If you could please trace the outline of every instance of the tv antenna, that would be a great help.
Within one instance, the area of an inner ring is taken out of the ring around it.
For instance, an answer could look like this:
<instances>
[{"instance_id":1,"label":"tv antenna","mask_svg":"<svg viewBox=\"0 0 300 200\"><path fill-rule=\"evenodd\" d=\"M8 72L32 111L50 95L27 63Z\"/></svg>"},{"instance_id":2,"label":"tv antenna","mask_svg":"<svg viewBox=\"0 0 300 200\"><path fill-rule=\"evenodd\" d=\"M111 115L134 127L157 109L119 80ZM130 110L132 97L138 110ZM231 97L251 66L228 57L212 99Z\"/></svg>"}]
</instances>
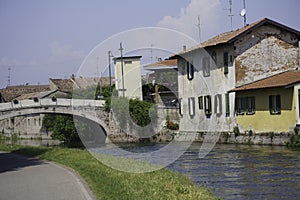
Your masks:
<instances>
[{"instance_id":1,"label":"tv antenna","mask_svg":"<svg viewBox=\"0 0 300 200\"><path fill-rule=\"evenodd\" d=\"M11 81L11 67L8 67L8 74L7 78L9 79L7 79L8 83L8 87L10 85Z\"/></svg>"},{"instance_id":2,"label":"tv antenna","mask_svg":"<svg viewBox=\"0 0 300 200\"><path fill-rule=\"evenodd\" d=\"M201 44L201 22L199 14L198 16L198 24L196 26L198 27L199 41Z\"/></svg>"},{"instance_id":3,"label":"tv antenna","mask_svg":"<svg viewBox=\"0 0 300 200\"><path fill-rule=\"evenodd\" d=\"M150 51L151 55L150 60L151 58L151 63L153 63L153 48L154 44L151 44L150 47Z\"/></svg>"},{"instance_id":4,"label":"tv antenna","mask_svg":"<svg viewBox=\"0 0 300 200\"><path fill-rule=\"evenodd\" d=\"M229 7L228 11L229 9L229 13L228 17L230 18L231 30L232 32L233 28L233 17L234 15L232 13L232 0L229 0Z\"/></svg>"},{"instance_id":5,"label":"tv antenna","mask_svg":"<svg viewBox=\"0 0 300 200\"><path fill-rule=\"evenodd\" d=\"M96 62L97 67L96 65L97 68L96 71L96 77L99 77L99 58L97 55L96 60L97 64Z\"/></svg>"},{"instance_id":6,"label":"tv antenna","mask_svg":"<svg viewBox=\"0 0 300 200\"><path fill-rule=\"evenodd\" d=\"M244 19L244 26L246 26L246 5L245 0L243 0L243 8L240 13L240 14Z\"/></svg>"}]
</instances>

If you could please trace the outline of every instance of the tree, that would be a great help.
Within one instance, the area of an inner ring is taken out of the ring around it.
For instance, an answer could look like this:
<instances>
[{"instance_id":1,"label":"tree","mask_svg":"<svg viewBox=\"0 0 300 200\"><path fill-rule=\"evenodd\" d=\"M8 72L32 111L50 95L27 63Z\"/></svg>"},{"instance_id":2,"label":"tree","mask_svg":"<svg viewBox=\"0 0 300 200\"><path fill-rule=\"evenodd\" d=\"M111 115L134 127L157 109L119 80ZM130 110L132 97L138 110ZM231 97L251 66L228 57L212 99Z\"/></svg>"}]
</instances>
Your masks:
<instances>
[{"instance_id":1,"label":"tree","mask_svg":"<svg viewBox=\"0 0 300 200\"><path fill-rule=\"evenodd\" d=\"M76 129L73 118L71 115L56 115L47 114L43 119L43 128L44 130L52 132L51 136L53 140L54 139L62 141L67 146L83 146L82 144L79 136Z\"/></svg>"}]
</instances>

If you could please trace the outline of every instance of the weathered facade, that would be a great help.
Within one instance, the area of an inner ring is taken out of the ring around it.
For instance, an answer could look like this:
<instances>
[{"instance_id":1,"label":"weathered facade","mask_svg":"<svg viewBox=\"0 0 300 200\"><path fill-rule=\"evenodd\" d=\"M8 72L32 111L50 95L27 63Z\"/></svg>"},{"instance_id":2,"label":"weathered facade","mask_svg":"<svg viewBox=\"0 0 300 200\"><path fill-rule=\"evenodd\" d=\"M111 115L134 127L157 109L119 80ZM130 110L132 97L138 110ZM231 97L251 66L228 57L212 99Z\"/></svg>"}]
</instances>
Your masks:
<instances>
[{"instance_id":1,"label":"weathered facade","mask_svg":"<svg viewBox=\"0 0 300 200\"><path fill-rule=\"evenodd\" d=\"M181 116L180 127L180 132L197 132L232 131L235 126L238 126L235 110L235 102L236 96L235 92L228 92L236 87L268 77L284 71L296 69L299 65L299 49L298 44L300 37L300 32L297 31L271 20L266 18L237 30L221 34L197 46L179 53L173 57L178 58L178 74L180 109Z\"/></svg>"},{"instance_id":2,"label":"weathered facade","mask_svg":"<svg viewBox=\"0 0 300 200\"><path fill-rule=\"evenodd\" d=\"M286 132L293 131L294 127L300 124L300 115L299 117L300 105L299 99L300 91L300 70L293 70L280 73L275 75L237 88L231 91L236 93L236 107L237 123L241 132L250 131L258 133L269 132Z\"/></svg>"},{"instance_id":3,"label":"weathered facade","mask_svg":"<svg viewBox=\"0 0 300 200\"><path fill-rule=\"evenodd\" d=\"M35 138L50 139L50 133L42 131L42 122L44 115L42 114L31 114L33 115L20 116L9 119L3 120L0 121L1 133L7 136L10 136L10 134L14 134L20 138L33 139Z\"/></svg>"}]
</instances>

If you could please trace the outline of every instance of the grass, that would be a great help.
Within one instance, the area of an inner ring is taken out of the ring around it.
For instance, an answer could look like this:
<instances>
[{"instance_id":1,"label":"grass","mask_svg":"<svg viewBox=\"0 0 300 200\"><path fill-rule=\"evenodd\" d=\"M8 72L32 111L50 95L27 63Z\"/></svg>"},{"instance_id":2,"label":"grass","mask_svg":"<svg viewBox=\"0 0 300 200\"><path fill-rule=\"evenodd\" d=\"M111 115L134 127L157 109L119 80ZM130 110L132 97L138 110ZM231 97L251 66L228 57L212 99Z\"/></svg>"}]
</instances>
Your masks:
<instances>
[{"instance_id":1,"label":"grass","mask_svg":"<svg viewBox=\"0 0 300 200\"><path fill-rule=\"evenodd\" d=\"M80 175L87 183L92 191L98 199L114 199L131 200L150 199L148 200L165 199L178 199L182 200L187 199L206 199L204 200L217 199L210 191L202 187L194 185L189 179L182 175L165 169L158 170L153 172L136 174L118 171L108 167L100 162L91 155L88 151L79 149L73 149L58 147L35 147L0 144L0 150L10 152L21 154L27 156L35 157L55 162L64 165L77 171ZM128 163L138 162L136 161L128 160ZM119 162L127 162L122 160ZM118 159L116 156L114 159Z\"/></svg>"}]
</instances>

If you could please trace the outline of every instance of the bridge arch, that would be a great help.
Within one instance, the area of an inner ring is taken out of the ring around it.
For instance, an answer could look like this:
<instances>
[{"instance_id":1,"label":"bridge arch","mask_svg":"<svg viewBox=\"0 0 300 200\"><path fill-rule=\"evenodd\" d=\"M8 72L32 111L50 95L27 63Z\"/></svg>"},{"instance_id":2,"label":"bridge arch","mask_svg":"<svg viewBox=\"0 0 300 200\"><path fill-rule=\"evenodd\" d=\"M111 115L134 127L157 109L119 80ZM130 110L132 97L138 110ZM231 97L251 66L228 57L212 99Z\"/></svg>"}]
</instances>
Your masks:
<instances>
[{"instance_id":1,"label":"bridge arch","mask_svg":"<svg viewBox=\"0 0 300 200\"><path fill-rule=\"evenodd\" d=\"M103 130L106 137L109 133L109 129L106 123L108 116L104 109L104 101L94 100L65 99L58 99L54 101L50 99L40 99L39 101L33 100L25 100L16 102L4 103L0 103L0 120L9 119L19 116L26 116L32 114L58 114L71 115L77 119L86 119L91 121L99 125Z\"/></svg>"}]
</instances>

